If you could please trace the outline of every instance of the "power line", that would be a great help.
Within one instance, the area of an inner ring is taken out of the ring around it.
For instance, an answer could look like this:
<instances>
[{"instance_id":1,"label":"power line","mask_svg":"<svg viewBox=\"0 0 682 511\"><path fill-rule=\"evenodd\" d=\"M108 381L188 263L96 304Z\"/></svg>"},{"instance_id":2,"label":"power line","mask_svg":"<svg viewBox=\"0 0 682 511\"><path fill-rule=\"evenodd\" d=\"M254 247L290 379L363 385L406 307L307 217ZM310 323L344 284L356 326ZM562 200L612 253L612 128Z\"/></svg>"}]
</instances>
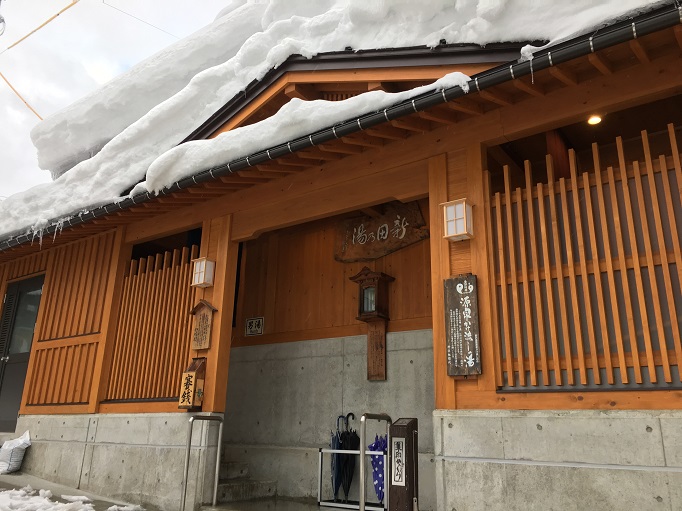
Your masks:
<instances>
[{"instance_id":1,"label":"power line","mask_svg":"<svg viewBox=\"0 0 682 511\"><path fill-rule=\"evenodd\" d=\"M168 35L176 39L180 39L179 37L157 26L126 11L107 3L105 0L102 0L102 3L105 5L139 21Z\"/></svg>"}]
</instances>

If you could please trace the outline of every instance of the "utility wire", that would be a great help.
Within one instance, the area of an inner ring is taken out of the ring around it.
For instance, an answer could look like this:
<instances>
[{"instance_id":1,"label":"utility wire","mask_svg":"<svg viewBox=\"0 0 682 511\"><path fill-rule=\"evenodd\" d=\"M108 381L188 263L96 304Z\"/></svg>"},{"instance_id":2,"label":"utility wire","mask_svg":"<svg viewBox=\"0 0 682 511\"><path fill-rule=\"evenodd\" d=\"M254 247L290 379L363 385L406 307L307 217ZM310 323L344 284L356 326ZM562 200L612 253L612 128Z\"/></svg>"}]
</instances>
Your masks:
<instances>
[{"instance_id":1,"label":"utility wire","mask_svg":"<svg viewBox=\"0 0 682 511\"><path fill-rule=\"evenodd\" d=\"M176 39L180 39L179 37L153 24L130 13L112 5L107 3L105 0L102 0L102 3L107 6L139 21L172 37Z\"/></svg>"}]
</instances>

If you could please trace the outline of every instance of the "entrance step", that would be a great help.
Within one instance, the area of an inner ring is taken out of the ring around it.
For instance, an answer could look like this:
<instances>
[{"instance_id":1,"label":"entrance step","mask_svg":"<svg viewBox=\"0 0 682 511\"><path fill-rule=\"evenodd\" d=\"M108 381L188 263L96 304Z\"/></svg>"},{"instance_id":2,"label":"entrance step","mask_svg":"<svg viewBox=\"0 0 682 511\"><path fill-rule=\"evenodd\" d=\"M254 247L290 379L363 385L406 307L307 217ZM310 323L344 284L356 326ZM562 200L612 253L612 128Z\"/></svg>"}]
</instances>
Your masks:
<instances>
[{"instance_id":1,"label":"entrance step","mask_svg":"<svg viewBox=\"0 0 682 511\"><path fill-rule=\"evenodd\" d=\"M245 479L249 477L249 468L248 463L244 462L228 461L222 461L220 468L220 476L221 480L226 480Z\"/></svg>"},{"instance_id":2,"label":"entrance step","mask_svg":"<svg viewBox=\"0 0 682 511\"><path fill-rule=\"evenodd\" d=\"M267 499L255 501L237 502L221 504L214 507L209 505L202 506L201 511L319 511L322 509L331 509L329 508L320 508L315 499L292 499L279 498L275 499Z\"/></svg>"},{"instance_id":3,"label":"entrance step","mask_svg":"<svg viewBox=\"0 0 682 511\"><path fill-rule=\"evenodd\" d=\"M228 480L219 483L218 488L217 500L222 503L240 501L244 501L268 498L276 496L277 490L277 483L274 481L259 481L248 479L235 479L233 480Z\"/></svg>"}]
</instances>

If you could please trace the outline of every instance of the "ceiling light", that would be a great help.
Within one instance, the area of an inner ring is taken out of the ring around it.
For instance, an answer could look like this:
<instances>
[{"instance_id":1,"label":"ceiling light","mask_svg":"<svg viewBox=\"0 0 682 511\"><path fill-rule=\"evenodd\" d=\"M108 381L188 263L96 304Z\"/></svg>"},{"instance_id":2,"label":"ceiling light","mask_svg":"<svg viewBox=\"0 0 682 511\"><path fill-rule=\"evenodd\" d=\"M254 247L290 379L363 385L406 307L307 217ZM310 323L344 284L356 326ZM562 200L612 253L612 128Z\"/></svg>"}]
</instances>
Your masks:
<instances>
[{"instance_id":1,"label":"ceiling light","mask_svg":"<svg viewBox=\"0 0 682 511\"><path fill-rule=\"evenodd\" d=\"M592 115L587 119L588 124L592 125L596 125L600 123L602 120L602 118L598 115Z\"/></svg>"}]
</instances>

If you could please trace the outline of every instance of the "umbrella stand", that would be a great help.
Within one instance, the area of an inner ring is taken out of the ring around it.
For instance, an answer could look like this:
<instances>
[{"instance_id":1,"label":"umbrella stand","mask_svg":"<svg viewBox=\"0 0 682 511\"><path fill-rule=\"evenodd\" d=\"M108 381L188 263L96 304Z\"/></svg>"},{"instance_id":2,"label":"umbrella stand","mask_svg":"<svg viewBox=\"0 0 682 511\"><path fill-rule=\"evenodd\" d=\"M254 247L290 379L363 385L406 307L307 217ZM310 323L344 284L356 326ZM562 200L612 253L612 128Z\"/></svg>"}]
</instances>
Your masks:
<instances>
[{"instance_id":1,"label":"umbrella stand","mask_svg":"<svg viewBox=\"0 0 682 511\"><path fill-rule=\"evenodd\" d=\"M341 472L342 482L345 498L345 502L348 503L348 496L354 475L356 464L356 455L352 454L342 454L342 468ZM341 435L341 449L348 450L358 450L360 446L360 439L356 430L350 430L348 426L350 417L355 419L355 415L351 412L345 416L345 430Z\"/></svg>"},{"instance_id":2,"label":"umbrella stand","mask_svg":"<svg viewBox=\"0 0 682 511\"><path fill-rule=\"evenodd\" d=\"M342 464L343 462L342 457L343 455L339 453L331 453L331 476L332 488L334 496L334 502L337 502L339 490L342 485ZM342 415L338 415L336 423L336 432L332 431L331 434L330 449L335 450L342 449L341 444L342 431L339 425L339 421L343 421L347 418Z\"/></svg>"}]
</instances>

